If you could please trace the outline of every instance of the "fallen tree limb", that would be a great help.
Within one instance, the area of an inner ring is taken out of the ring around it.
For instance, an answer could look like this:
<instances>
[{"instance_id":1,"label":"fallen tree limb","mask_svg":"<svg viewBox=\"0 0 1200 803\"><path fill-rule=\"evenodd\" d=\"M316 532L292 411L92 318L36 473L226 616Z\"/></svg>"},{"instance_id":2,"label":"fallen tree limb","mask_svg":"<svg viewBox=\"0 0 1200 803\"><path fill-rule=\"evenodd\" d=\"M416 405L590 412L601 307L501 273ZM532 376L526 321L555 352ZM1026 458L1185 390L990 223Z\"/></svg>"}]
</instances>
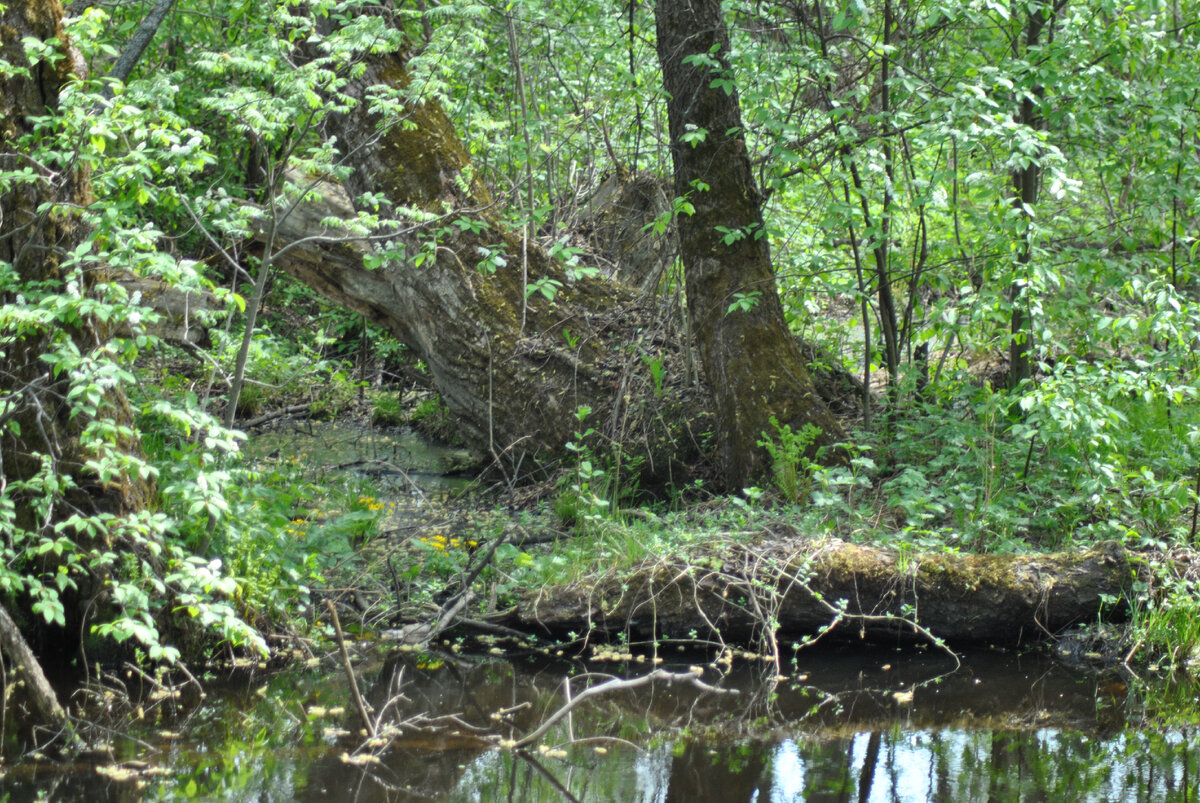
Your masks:
<instances>
[{"instance_id":1,"label":"fallen tree limb","mask_svg":"<svg viewBox=\"0 0 1200 803\"><path fill-rule=\"evenodd\" d=\"M615 679L590 687L568 699L566 703L543 721L535 730L511 744L501 744L512 749L521 749L536 743L559 721L573 710L589 699L618 691L625 691L657 681L669 683L682 683L693 686L701 691L714 694L736 694L736 690L717 688L701 681L702 671L698 669L690 672L673 673L663 669L656 669L646 675L628 679ZM569 678L567 687L569 691Z\"/></svg>"},{"instance_id":2,"label":"fallen tree limb","mask_svg":"<svg viewBox=\"0 0 1200 803\"><path fill-rule=\"evenodd\" d=\"M331 618L334 628L344 669L352 695L365 729L370 737L376 736L377 730L376 721L372 719L358 686L356 677L346 645L344 635L337 612L336 607L331 600L326 600L326 606Z\"/></svg>"},{"instance_id":3,"label":"fallen tree limb","mask_svg":"<svg viewBox=\"0 0 1200 803\"><path fill-rule=\"evenodd\" d=\"M25 689L38 717L38 724L52 731L64 734L69 743L75 744L77 736L66 712L60 703L41 666L16 624L4 606L0 604L0 647L11 662L22 674L26 680Z\"/></svg>"},{"instance_id":4,"label":"fallen tree limb","mask_svg":"<svg viewBox=\"0 0 1200 803\"><path fill-rule=\"evenodd\" d=\"M307 403L298 403L268 412L238 423L243 430L248 430L262 425L279 418L300 413L305 412L309 409L311 405Z\"/></svg>"},{"instance_id":5,"label":"fallen tree limb","mask_svg":"<svg viewBox=\"0 0 1200 803\"><path fill-rule=\"evenodd\" d=\"M693 631L735 642L771 641L775 634L818 636L836 627L860 637L932 638L947 642L985 642L1010 645L1045 638L1078 623L1122 616L1127 608L1123 599L1133 574L1128 554L1120 544L1109 541L1082 552L1022 555L905 554L896 550L848 543L839 540L813 541L792 534L752 544L724 544L686 564L673 559L580 582L529 592L519 603L509 624L556 634L575 630L606 638L621 633L641 638L678 637Z\"/></svg>"}]
</instances>

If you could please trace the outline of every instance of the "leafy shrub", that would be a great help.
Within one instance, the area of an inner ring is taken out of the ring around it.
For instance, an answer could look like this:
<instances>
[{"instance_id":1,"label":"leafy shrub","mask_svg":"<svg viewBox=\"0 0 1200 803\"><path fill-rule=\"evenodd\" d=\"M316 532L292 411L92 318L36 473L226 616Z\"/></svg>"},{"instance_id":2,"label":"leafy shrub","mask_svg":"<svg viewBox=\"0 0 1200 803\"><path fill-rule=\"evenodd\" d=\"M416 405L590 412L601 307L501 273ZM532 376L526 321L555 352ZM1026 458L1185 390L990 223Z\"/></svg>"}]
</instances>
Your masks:
<instances>
[{"instance_id":1,"label":"leafy shrub","mask_svg":"<svg viewBox=\"0 0 1200 803\"><path fill-rule=\"evenodd\" d=\"M812 486L813 472L819 467L819 463L808 456L809 450L821 434L821 428L809 423L796 432L788 425L779 423L773 415L769 420L776 431L776 437L772 438L766 432L762 433L763 440L758 441L758 446L766 449L772 460L772 476L777 489L786 501L794 504L808 502Z\"/></svg>"},{"instance_id":2,"label":"leafy shrub","mask_svg":"<svg viewBox=\"0 0 1200 803\"><path fill-rule=\"evenodd\" d=\"M409 423L420 433L430 439L439 442L452 444L458 442L453 419L448 408L437 395L432 395L420 401L409 416Z\"/></svg>"},{"instance_id":3,"label":"leafy shrub","mask_svg":"<svg viewBox=\"0 0 1200 803\"><path fill-rule=\"evenodd\" d=\"M408 415L396 392L378 392L371 395L372 410L371 415L371 422L386 426L398 426L404 424L408 419Z\"/></svg>"}]
</instances>

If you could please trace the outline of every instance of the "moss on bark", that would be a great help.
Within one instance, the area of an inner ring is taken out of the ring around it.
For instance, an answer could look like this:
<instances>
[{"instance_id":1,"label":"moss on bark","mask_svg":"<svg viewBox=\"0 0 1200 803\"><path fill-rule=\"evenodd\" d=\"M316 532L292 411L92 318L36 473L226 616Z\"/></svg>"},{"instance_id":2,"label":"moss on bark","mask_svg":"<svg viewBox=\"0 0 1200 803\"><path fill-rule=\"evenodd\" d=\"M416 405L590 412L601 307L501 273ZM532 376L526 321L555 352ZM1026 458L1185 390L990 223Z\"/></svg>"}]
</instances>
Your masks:
<instances>
[{"instance_id":1,"label":"moss on bark","mask_svg":"<svg viewBox=\"0 0 1200 803\"><path fill-rule=\"evenodd\" d=\"M838 541L816 542L785 533L747 544L713 543L712 551L610 573L581 582L555 584L527 593L513 617L518 624L558 634L570 631L613 637L621 632L641 638L678 637L691 632L739 643L757 640L772 626L793 637L816 633L838 621L845 634L916 638L913 623L947 641L1010 644L1039 640L1076 624L1124 614L1132 570L1128 554L1118 543L1108 542L1080 552L1033 555L964 555L914 554Z\"/></svg>"}]
</instances>

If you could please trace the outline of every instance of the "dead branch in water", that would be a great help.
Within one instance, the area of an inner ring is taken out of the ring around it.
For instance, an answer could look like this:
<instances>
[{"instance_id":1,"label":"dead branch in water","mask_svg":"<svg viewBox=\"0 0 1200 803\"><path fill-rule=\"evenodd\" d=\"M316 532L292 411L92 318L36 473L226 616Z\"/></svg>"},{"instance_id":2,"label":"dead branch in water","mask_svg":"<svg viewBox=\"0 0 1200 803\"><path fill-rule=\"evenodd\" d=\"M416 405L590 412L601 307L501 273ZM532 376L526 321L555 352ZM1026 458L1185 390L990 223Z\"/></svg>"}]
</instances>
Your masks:
<instances>
[{"instance_id":1,"label":"dead branch in water","mask_svg":"<svg viewBox=\"0 0 1200 803\"><path fill-rule=\"evenodd\" d=\"M605 694L637 688L656 681L671 683L685 683L706 692L717 694L735 694L736 690L723 689L704 683L700 678L700 670L683 673L674 673L661 669L657 669L644 676L630 679L614 679L598 685L590 687L572 697L562 706L547 718L538 728L514 743L501 745L519 750L537 742L559 721L588 700Z\"/></svg>"}]
</instances>

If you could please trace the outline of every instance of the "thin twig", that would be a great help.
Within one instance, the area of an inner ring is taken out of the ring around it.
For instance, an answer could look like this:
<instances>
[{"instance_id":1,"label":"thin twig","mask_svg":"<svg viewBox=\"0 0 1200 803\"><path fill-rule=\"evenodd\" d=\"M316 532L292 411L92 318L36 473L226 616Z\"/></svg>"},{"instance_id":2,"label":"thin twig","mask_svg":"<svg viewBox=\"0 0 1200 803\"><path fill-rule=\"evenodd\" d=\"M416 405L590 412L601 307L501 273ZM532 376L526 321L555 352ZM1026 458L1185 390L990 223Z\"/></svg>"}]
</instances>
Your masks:
<instances>
[{"instance_id":1,"label":"thin twig","mask_svg":"<svg viewBox=\"0 0 1200 803\"><path fill-rule=\"evenodd\" d=\"M663 669L657 669L644 676L630 679L616 679L588 688L576 695L552 714L535 730L515 743L508 746L516 750L520 750L538 741L559 721L588 699L617 691L623 691L640 687L651 683L657 680L669 683L686 683L706 692L717 694L737 694L737 689L723 689L704 683L697 672L673 673Z\"/></svg>"},{"instance_id":2,"label":"thin twig","mask_svg":"<svg viewBox=\"0 0 1200 803\"><path fill-rule=\"evenodd\" d=\"M333 624L344 668L357 709L370 737L374 738L377 734L376 723L370 716L365 702L359 690L355 673L353 669L338 615L332 600L325 600Z\"/></svg>"},{"instance_id":3,"label":"thin twig","mask_svg":"<svg viewBox=\"0 0 1200 803\"><path fill-rule=\"evenodd\" d=\"M518 755L541 774L569 803L581 803L579 799L572 794L569 789L565 786L534 758L534 756L525 751L518 751Z\"/></svg>"},{"instance_id":4,"label":"thin twig","mask_svg":"<svg viewBox=\"0 0 1200 803\"><path fill-rule=\"evenodd\" d=\"M889 614L854 614L833 605L811 589L805 582L789 572L781 571L779 576L794 580L797 587L804 589L818 605L835 617L835 622L844 619L858 622L865 625L878 624L904 624L911 628L913 632L921 636L955 660L957 668L961 667L961 660L957 653L948 646L945 641L934 634L911 618Z\"/></svg>"}]
</instances>

